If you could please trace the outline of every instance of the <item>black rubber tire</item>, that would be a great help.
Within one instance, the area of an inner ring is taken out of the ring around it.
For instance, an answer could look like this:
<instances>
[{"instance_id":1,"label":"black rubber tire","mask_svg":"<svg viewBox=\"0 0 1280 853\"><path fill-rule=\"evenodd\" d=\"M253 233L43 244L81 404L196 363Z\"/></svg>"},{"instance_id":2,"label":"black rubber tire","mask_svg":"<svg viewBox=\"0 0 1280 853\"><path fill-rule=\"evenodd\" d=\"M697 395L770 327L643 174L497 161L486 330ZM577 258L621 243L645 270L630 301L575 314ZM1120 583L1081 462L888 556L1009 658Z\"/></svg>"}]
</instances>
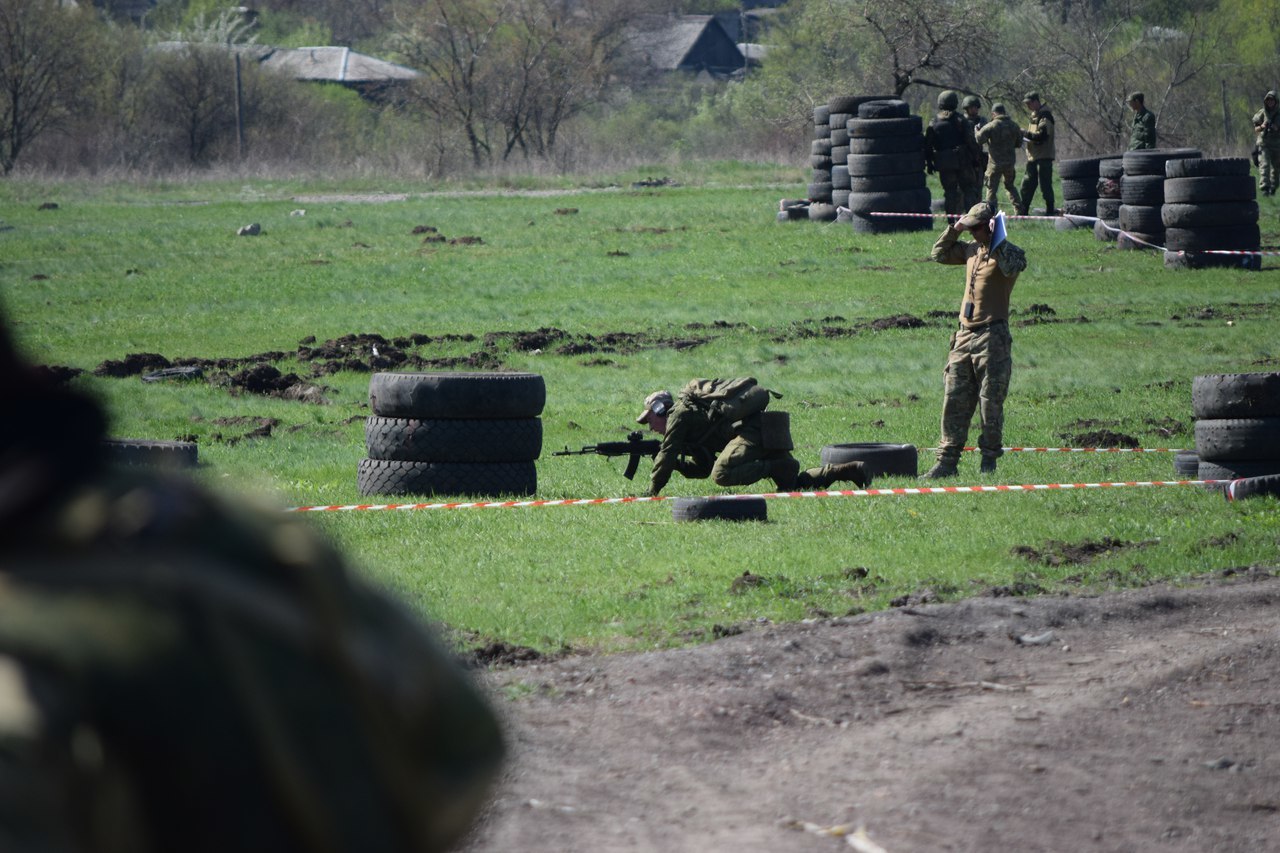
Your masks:
<instances>
[{"instance_id":1,"label":"black rubber tire","mask_svg":"<svg viewBox=\"0 0 1280 853\"><path fill-rule=\"evenodd\" d=\"M1097 240L1105 242L1116 242L1118 235L1118 226L1115 222L1101 219L1094 223L1094 235Z\"/></svg>"},{"instance_id":2,"label":"black rubber tire","mask_svg":"<svg viewBox=\"0 0 1280 853\"><path fill-rule=\"evenodd\" d=\"M815 154L810 156L810 166L814 169L822 169L829 170L833 165L831 157L827 154Z\"/></svg>"},{"instance_id":3,"label":"black rubber tire","mask_svg":"<svg viewBox=\"0 0 1280 853\"><path fill-rule=\"evenodd\" d=\"M1077 179L1091 183L1096 183L1096 179L1099 175L1099 167L1103 158L1099 157L1060 160L1057 164L1058 174L1064 179ZM1064 185L1064 195L1068 195L1066 191Z\"/></svg>"},{"instance_id":4,"label":"black rubber tire","mask_svg":"<svg viewBox=\"0 0 1280 853\"><path fill-rule=\"evenodd\" d=\"M815 126L829 126L829 118L831 111L829 105L819 105L814 108L812 113Z\"/></svg>"},{"instance_id":5,"label":"black rubber tire","mask_svg":"<svg viewBox=\"0 0 1280 853\"><path fill-rule=\"evenodd\" d=\"M1095 194L1097 198L1104 199L1113 199L1118 200L1122 199L1122 178L1099 178L1095 186Z\"/></svg>"},{"instance_id":6,"label":"black rubber tire","mask_svg":"<svg viewBox=\"0 0 1280 853\"><path fill-rule=\"evenodd\" d=\"M808 198L812 201L829 201L833 187L830 181L817 181L809 184L807 188Z\"/></svg>"},{"instance_id":7,"label":"black rubber tire","mask_svg":"<svg viewBox=\"0 0 1280 853\"><path fill-rule=\"evenodd\" d=\"M827 183L832 183L832 174L830 168L816 168L812 171L811 180L814 184Z\"/></svg>"},{"instance_id":8,"label":"black rubber tire","mask_svg":"<svg viewBox=\"0 0 1280 853\"><path fill-rule=\"evenodd\" d=\"M929 190L925 188L888 192L851 193L846 206L855 214L867 214L872 212L929 213L930 197Z\"/></svg>"},{"instance_id":9,"label":"black rubber tire","mask_svg":"<svg viewBox=\"0 0 1280 853\"><path fill-rule=\"evenodd\" d=\"M934 227L933 217L872 217L861 214L850 214L850 223L854 233L874 234L922 231L931 231Z\"/></svg>"},{"instance_id":10,"label":"black rubber tire","mask_svg":"<svg viewBox=\"0 0 1280 853\"><path fill-rule=\"evenodd\" d=\"M1183 158L1171 160L1166 163L1166 177L1173 178L1250 176L1251 171L1249 158Z\"/></svg>"},{"instance_id":11,"label":"black rubber tire","mask_svg":"<svg viewBox=\"0 0 1280 853\"><path fill-rule=\"evenodd\" d=\"M1246 477L1253 477L1280 474L1280 460L1223 460L1216 462L1200 461L1197 470L1198 479L1231 480Z\"/></svg>"},{"instance_id":12,"label":"black rubber tire","mask_svg":"<svg viewBox=\"0 0 1280 853\"><path fill-rule=\"evenodd\" d=\"M1257 224L1251 225L1223 227L1205 227L1193 229L1166 229L1165 238L1166 248L1173 251L1202 252L1215 250L1236 251L1257 251L1260 245L1260 230Z\"/></svg>"},{"instance_id":13,"label":"black rubber tire","mask_svg":"<svg viewBox=\"0 0 1280 853\"><path fill-rule=\"evenodd\" d=\"M1224 491L1226 498L1230 501L1263 496L1280 497L1280 473L1271 475L1247 478L1236 480L1230 483Z\"/></svg>"},{"instance_id":14,"label":"black rubber tire","mask_svg":"<svg viewBox=\"0 0 1280 853\"><path fill-rule=\"evenodd\" d=\"M814 155L824 155L829 156L833 143L829 137L822 139L815 139L811 144L811 153Z\"/></svg>"},{"instance_id":15,"label":"black rubber tire","mask_svg":"<svg viewBox=\"0 0 1280 853\"><path fill-rule=\"evenodd\" d=\"M504 419L413 419L370 417L365 422L366 448L370 459L430 462L521 462L538 460L541 452L543 436L542 421L538 418Z\"/></svg>"},{"instance_id":16,"label":"black rubber tire","mask_svg":"<svg viewBox=\"0 0 1280 853\"><path fill-rule=\"evenodd\" d=\"M476 496L527 496L536 493L537 479L535 462L485 463L453 463L363 459L359 463L357 481L360 495L401 494Z\"/></svg>"},{"instance_id":17,"label":"black rubber tire","mask_svg":"<svg viewBox=\"0 0 1280 853\"><path fill-rule=\"evenodd\" d=\"M1123 156L1101 158L1099 165L1098 172L1099 178L1106 178L1117 179L1123 176L1124 172Z\"/></svg>"},{"instance_id":18,"label":"black rubber tire","mask_svg":"<svg viewBox=\"0 0 1280 853\"><path fill-rule=\"evenodd\" d=\"M1119 210L1122 204L1121 200L1117 198L1097 198L1095 208L1097 217L1104 220L1116 220L1118 223L1119 214Z\"/></svg>"},{"instance_id":19,"label":"black rubber tire","mask_svg":"<svg viewBox=\"0 0 1280 853\"><path fill-rule=\"evenodd\" d=\"M848 142L848 148L851 155L876 154L897 154L923 150L923 137L907 137L864 137L850 138Z\"/></svg>"},{"instance_id":20,"label":"black rubber tire","mask_svg":"<svg viewBox=\"0 0 1280 853\"><path fill-rule=\"evenodd\" d=\"M927 186L926 174L922 170L890 175L866 176L850 176L850 189L856 193L879 192L890 192L902 190L921 189Z\"/></svg>"},{"instance_id":21,"label":"black rubber tire","mask_svg":"<svg viewBox=\"0 0 1280 853\"><path fill-rule=\"evenodd\" d=\"M1175 204L1165 203L1161 208L1160 216L1165 228L1186 229L1194 230L1206 227L1246 226L1256 224L1259 218L1259 207L1256 201L1235 201L1229 202L1186 204L1179 203Z\"/></svg>"},{"instance_id":22,"label":"black rubber tire","mask_svg":"<svg viewBox=\"0 0 1280 853\"><path fill-rule=\"evenodd\" d=\"M1164 183L1164 203L1206 203L1240 201L1253 201L1256 197L1256 184L1250 175L1233 176L1167 178ZM1174 161L1178 162L1196 162L1194 161Z\"/></svg>"},{"instance_id":23,"label":"black rubber tire","mask_svg":"<svg viewBox=\"0 0 1280 853\"><path fill-rule=\"evenodd\" d=\"M1097 199L1097 178L1095 177L1074 179L1064 177L1061 182L1062 195L1063 199Z\"/></svg>"},{"instance_id":24,"label":"black rubber tire","mask_svg":"<svg viewBox=\"0 0 1280 853\"><path fill-rule=\"evenodd\" d=\"M868 473L874 477L887 476L904 476L915 477L918 473L918 450L915 445L875 442L834 444L823 447L820 454L821 464L836 464L853 461L862 461Z\"/></svg>"},{"instance_id":25,"label":"black rubber tire","mask_svg":"<svg viewBox=\"0 0 1280 853\"><path fill-rule=\"evenodd\" d=\"M1093 219L1097 217L1097 206L1098 200L1094 198L1082 199L1066 199L1062 202L1061 210L1064 215ZM1074 222L1075 226L1091 225L1093 222Z\"/></svg>"},{"instance_id":26,"label":"black rubber tire","mask_svg":"<svg viewBox=\"0 0 1280 853\"><path fill-rule=\"evenodd\" d=\"M1141 175L1131 176L1126 173L1121 183L1121 199L1124 204L1158 207L1164 203L1163 186L1164 178L1156 175Z\"/></svg>"},{"instance_id":27,"label":"black rubber tire","mask_svg":"<svg viewBox=\"0 0 1280 853\"><path fill-rule=\"evenodd\" d=\"M844 189L846 190L850 188L850 177L848 171L847 165L841 164L839 165L834 165L831 170L831 178L833 190Z\"/></svg>"},{"instance_id":28,"label":"black rubber tire","mask_svg":"<svg viewBox=\"0 0 1280 853\"><path fill-rule=\"evenodd\" d=\"M815 140L830 139L830 127L824 123L820 125L815 125L814 130L813 137Z\"/></svg>"},{"instance_id":29,"label":"black rubber tire","mask_svg":"<svg viewBox=\"0 0 1280 853\"><path fill-rule=\"evenodd\" d=\"M1125 250L1141 251L1146 250L1154 250L1163 246L1166 236L1162 233L1147 233L1122 230L1117 236L1116 240L1118 248Z\"/></svg>"},{"instance_id":30,"label":"black rubber tire","mask_svg":"<svg viewBox=\"0 0 1280 853\"><path fill-rule=\"evenodd\" d=\"M831 130L830 137L832 144L842 146L848 144L849 140L848 132L846 127L842 126Z\"/></svg>"},{"instance_id":31,"label":"black rubber tire","mask_svg":"<svg viewBox=\"0 0 1280 853\"><path fill-rule=\"evenodd\" d=\"M701 498L675 498L672 503L672 516L675 521L728 520L737 521L767 521L767 499L759 497L703 497Z\"/></svg>"},{"instance_id":32,"label":"black rubber tire","mask_svg":"<svg viewBox=\"0 0 1280 853\"><path fill-rule=\"evenodd\" d=\"M1163 231L1165 227L1162 221L1160 207L1138 205L1122 204L1119 210L1119 222L1122 230L1132 232L1153 234Z\"/></svg>"},{"instance_id":33,"label":"black rubber tire","mask_svg":"<svg viewBox=\"0 0 1280 853\"><path fill-rule=\"evenodd\" d=\"M902 118L876 119L852 119L846 124L851 138L868 137L907 136L923 136L923 124L920 116L910 116Z\"/></svg>"},{"instance_id":34,"label":"black rubber tire","mask_svg":"<svg viewBox=\"0 0 1280 853\"><path fill-rule=\"evenodd\" d=\"M848 121L854 117L851 113L833 112L829 114L828 124L829 128L846 128Z\"/></svg>"},{"instance_id":35,"label":"black rubber tire","mask_svg":"<svg viewBox=\"0 0 1280 853\"><path fill-rule=\"evenodd\" d=\"M887 100L869 101L859 105L855 116L860 119L874 119L903 118L910 115L910 107L906 102L898 99L885 99Z\"/></svg>"},{"instance_id":36,"label":"black rubber tire","mask_svg":"<svg viewBox=\"0 0 1280 853\"><path fill-rule=\"evenodd\" d=\"M861 104L872 101L893 100L894 95L859 95L855 96L838 96L831 99L828 105L832 111L854 114Z\"/></svg>"},{"instance_id":37,"label":"black rubber tire","mask_svg":"<svg viewBox=\"0 0 1280 853\"><path fill-rule=\"evenodd\" d=\"M847 206L851 191L846 188L841 189L833 189L831 202L837 209Z\"/></svg>"},{"instance_id":38,"label":"black rubber tire","mask_svg":"<svg viewBox=\"0 0 1280 853\"><path fill-rule=\"evenodd\" d=\"M370 382L369 398L371 413L384 417L411 418L527 418L540 416L546 401L545 381L541 375L521 372L446 372L400 373L373 373Z\"/></svg>"},{"instance_id":39,"label":"black rubber tire","mask_svg":"<svg viewBox=\"0 0 1280 853\"><path fill-rule=\"evenodd\" d=\"M1123 156L1124 170L1125 176L1143 175L1166 176L1166 163L1171 160L1189 158L1201 158L1201 153L1199 149L1191 148L1173 148L1171 149L1147 149L1126 152Z\"/></svg>"},{"instance_id":40,"label":"black rubber tire","mask_svg":"<svg viewBox=\"0 0 1280 853\"><path fill-rule=\"evenodd\" d=\"M1211 374L1193 377L1192 389L1193 413L1197 419L1206 419L1280 417L1280 372L1261 373Z\"/></svg>"},{"instance_id":41,"label":"black rubber tire","mask_svg":"<svg viewBox=\"0 0 1280 853\"><path fill-rule=\"evenodd\" d=\"M829 222L835 220L837 213L836 206L828 202L819 201L815 201L809 205L808 212L809 221Z\"/></svg>"},{"instance_id":42,"label":"black rubber tire","mask_svg":"<svg viewBox=\"0 0 1280 853\"><path fill-rule=\"evenodd\" d=\"M104 457L108 464L122 466L149 466L174 469L197 467L198 462L198 448L196 442L171 440L156 440L121 438L102 439L101 446Z\"/></svg>"},{"instance_id":43,"label":"black rubber tire","mask_svg":"<svg viewBox=\"0 0 1280 853\"><path fill-rule=\"evenodd\" d=\"M873 176L897 174L924 170L924 159L922 150L897 154L877 154L849 155L846 162L851 176Z\"/></svg>"},{"instance_id":44,"label":"black rubber tire","mask_svg":"<svg viewBox=\"0 0 1280 853\"><path fill-rule=\"evenodd\" d=\"M1222 255L1181 251L1175 252L1166 252L1164 262L1167 269L1201 269L1218 268L1237 269L1245 271L1257 271L1261 269L1261 257L1257 255Z\"/></svg>"},{"instance_id":45,"label":"black rubber tire","mask_svg":"<svg viewBox=\"0 0 1280 853\"><path fill-rule=\"evenodd\" d=\"M1198 454L1193 451L1180 451L1175 454L1173 465L1175 472L1182 475L1192 477L1198 476L1199 462Z\"/></svg>"},{"instance_id":46,"label":"black rubber tire","mask_svg":"<svg viewBox=\"0 0 1280 853\"><path fill-rule=\"evenodd\" d=\"M841 146L833 145L831 155L833 163L836 164L845 163L850 153L849 146L845 145Z\"/></svg>"},{"instance_id":47,"label":"black rubber tire","mask_svg":"<svg viewBox=\"0 0 1280 853\"><path fill-rule=\"evenodd\" d=\"M1197 420L1195 426L1196 451L1202 461L1215 462L1222 460L1263 460L1280 459L1280 417L1205 419Z\"/></svg>"}]
</instances>

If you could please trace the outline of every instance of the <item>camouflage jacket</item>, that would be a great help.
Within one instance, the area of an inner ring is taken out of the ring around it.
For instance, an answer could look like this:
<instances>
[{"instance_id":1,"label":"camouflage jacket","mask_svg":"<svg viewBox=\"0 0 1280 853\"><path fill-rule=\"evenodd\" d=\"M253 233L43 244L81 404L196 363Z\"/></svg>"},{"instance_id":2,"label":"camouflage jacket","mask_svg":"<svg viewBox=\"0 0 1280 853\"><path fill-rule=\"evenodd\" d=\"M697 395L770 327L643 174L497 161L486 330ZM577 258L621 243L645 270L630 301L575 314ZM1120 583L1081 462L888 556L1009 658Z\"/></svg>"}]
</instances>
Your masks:
<instances>
[{"instance_id":1,"label":"camouflage jacket","mask_svg":"<svg viewBox=\"0 0 1280 853\"><path fill-rule=\"evenodd\" d=\"M1280 147L1280 106L1269 112L1264 108L1259 110L1253 117L1252 123L1257 135L1257 143L1270 148Z\"/></svg>"},{"instance_id":2,"label":"camouflage jacket","mask_svg":"<svg viewBox=\"0 0 1280 853\"><path fill-rule=\"evenodd\" d=\"M992 163L999 166L1011 166L1015 164L1017 151L1022 141L1022 132L1011 117L1004 115L997 115L992 121L978 129L975 139L981 144L985 144L990 155Z\"/></svg>"},{"instance_id":3,"label":"camouflage jacket","mask_svg":"<svg viewBox=\"0 0 1280 853\"><path fill-rule=\"evenodd\" d=\"M959 241L960 231L948 225L933 247L930 259L942 264L966 266L966 285L959 318L960 324L967 328L985 325L995 320L1008 320L1011 293L1019 275L1027 266L1026 254L1022 249L1005 240L993 251L989 251L986 245L976 241ZM966 310L967 304L972 304L972 309Z\"/></svg>"},{"instance_id":4,"label":"camouflage jacket","mask_svg":"<svg viewBox=\"0 0 1280 853\"><path fill-rule=\"evenodd\" d=\"M1156 145L1156 116L1152 111L1144 107L1135 113L1132 122L1131 134L1129 144L1129 150L1137 150L1154 149Z\"/></svg>"},{"instance_id":5,"label":"camouflage jacket","mask_svg":"<svg viewBox=\"0 0 1280 853\"><path fill-rule=\"evenodd\" d=\"M1054 133L1055 123L1053 115L1047 107L1042 107L1032 115L1022 137L1027 141L1026 149L1028 161L1045 161L1055 159Z\"/></svg>"}]
</instances>

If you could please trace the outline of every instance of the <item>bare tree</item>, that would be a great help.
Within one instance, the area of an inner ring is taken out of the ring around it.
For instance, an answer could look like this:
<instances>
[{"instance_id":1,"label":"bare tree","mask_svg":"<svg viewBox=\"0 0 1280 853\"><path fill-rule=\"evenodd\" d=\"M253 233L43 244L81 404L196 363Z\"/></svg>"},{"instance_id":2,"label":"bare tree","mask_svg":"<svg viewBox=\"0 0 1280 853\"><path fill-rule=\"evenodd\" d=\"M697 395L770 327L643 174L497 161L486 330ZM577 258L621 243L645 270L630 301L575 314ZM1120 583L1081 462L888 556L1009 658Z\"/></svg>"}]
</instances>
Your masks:
<instances>
[{"instance_id":1,"label":"bare tree","mask_svg":"<svg viewBox=\"0 0 1280 853\"><path fill-rule=\"evenodd\" d=\"M875 33L884 53L894 92L900 98L911 85L941 88L964 88L967 80L976 75L975 61L986 58L994 44L992 21L997 12L990 3L974 0L866 0L862 3L860 14L865 26Z\"/></svg>"},{"instance_id":2,"label":"bare tree","mask_svg":"<svg viewBox=\"0 0 1280 853\"><path fill-rule=\"evenodd\" d=\"M91 12L64 6L55 0L0 0L0 173L9 174L24 149L41 134L64 126L80 106L90 101L96 72L93 48L96 24Z\"/></svg>"}]
</instances>

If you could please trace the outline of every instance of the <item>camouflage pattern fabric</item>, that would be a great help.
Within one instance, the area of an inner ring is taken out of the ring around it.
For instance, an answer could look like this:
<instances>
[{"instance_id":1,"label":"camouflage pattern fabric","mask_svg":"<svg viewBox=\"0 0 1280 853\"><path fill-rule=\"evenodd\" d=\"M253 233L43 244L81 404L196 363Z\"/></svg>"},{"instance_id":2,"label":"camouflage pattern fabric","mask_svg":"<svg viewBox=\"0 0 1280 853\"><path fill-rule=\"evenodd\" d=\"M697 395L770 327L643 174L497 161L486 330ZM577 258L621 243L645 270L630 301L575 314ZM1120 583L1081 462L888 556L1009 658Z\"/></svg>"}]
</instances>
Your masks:
<instances>
[{"instance_id":1,"label":"camouflage pattern fabric","mask_svg":"<svg viewBox=\"0 0 1280 853\"><path fill-rule=\"evenodd\" d=\"M1049 159L1027 160L1025 175L1020 187L1019 193L1021 204L1020 213L1026 216L1030 211L1030 205L1038 186L1044 199L1047 213L1052 216L1055 209L1055 196L1053 182L1053 160Z\"/></svg>"},{"instance_id":2,"label":"camouflage pattern fabric","mask_svg":"<svg viewBox=\"0 0 1280 853\"><path fill-rule=\"evenodd\" d=\"M1009 115L997 114L991 121L979 128L975 135L976 142L987 147L990 157L985 173L986 201L994 210L997 205L997 195L999 186L1002 181L1015 212L1021 208L1021 201L1016 185L1016 153L1022 141L1021 130Z\"/></svg>"},{"instance_id":3,"label":"camouflage pattern fabric","mask_svg":"<svg viewBox=\"0 0 1280 853\"><path fill-rule=\"evenodd\" d=\"M1002 455L1004 415L1003 406L1008 392L1012 369L1012 341L1007 322L997 321L979 330L960 329L953 333L944 374L944 401L941 422L941 439L937 455L938 460L957 461L967 441L971 423L975 410L979 416L980 432L978 446L984 458L997 458Z\"/></svg>"},{"instance_id":4,"label":"camouflage pattern fabric","mask_svg":"<svg viewBox=\"0 0 1280 853\"><path fill-rule=\"evenodd\" d=\"M1259 192L1265 195L1273 195L1280 184L1280 106L1273 100L1270 108L1266 107L1265 100L1276 97L1275 91L1269 91L1264 98L1264 107L1254 114L1252 121L1257 141L1259 178L1258 182Z\"/></svg>"},{"instance_id":5,"label":"camouflage pattern fabric","mask_svg":"<svg viewBox=\"0 0 1280 853\"><path fill-rule=\"evenodd\" d=\"M1027 144L1026 148L1028 161L1047 160L1055 160L1055 124L1052 112L1043 106L1033 113L1024 134Z\"/></svg>"},{"instance_id":6,"label":"camouflage pattern fabric","mask_svg":"<svg viewBox=\"0 0 1280 853\"><path fill-rule=\"evenodd\" d=\"M962 214L977 201L980 186L974 169L982 154L968 121L952 110L940 110L925 131L925 159L938 174L944 195L944 208L946 213L956 215Z\"/></svg>"},{"instance_id":7,"label":"camouflage pattern fabric","mask_svg":"<svg viewBox=\"0 0 1280 853\"><path fill-rule=\"evenodd\" d=\"M1143 150L1156 148L1156 115L1144 106L1135 112L1132 122L1131 134L1129 144L1129 150Z\"/></svg>"}]
</instances>

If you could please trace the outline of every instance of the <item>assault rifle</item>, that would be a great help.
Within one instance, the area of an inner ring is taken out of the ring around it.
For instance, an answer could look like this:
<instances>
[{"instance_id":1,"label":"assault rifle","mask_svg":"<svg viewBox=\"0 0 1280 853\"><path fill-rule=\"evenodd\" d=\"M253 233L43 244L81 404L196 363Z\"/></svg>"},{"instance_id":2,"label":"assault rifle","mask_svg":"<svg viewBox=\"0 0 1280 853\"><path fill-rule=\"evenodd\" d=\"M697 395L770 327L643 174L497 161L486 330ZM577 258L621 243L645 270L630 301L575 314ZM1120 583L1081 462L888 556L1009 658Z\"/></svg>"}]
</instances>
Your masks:
<instances>
[{"instance_id":1,"label":"assault rifle","mask_svg":"<svg viewBox=\"0 0 1280 853\"><path fill-rule=\"evenodd\" d=\"M629 460L623 475L628 479L632 479L636 472L641 456L655 457L662 443L657 439L643 439L640 431L629 432L627 441L604 442L583 447L579 450L570 450L566 445L565 450L554 452L552 456L563 456L596 454L608 457L629 456Z\"/></svg>"}]
</instances>

